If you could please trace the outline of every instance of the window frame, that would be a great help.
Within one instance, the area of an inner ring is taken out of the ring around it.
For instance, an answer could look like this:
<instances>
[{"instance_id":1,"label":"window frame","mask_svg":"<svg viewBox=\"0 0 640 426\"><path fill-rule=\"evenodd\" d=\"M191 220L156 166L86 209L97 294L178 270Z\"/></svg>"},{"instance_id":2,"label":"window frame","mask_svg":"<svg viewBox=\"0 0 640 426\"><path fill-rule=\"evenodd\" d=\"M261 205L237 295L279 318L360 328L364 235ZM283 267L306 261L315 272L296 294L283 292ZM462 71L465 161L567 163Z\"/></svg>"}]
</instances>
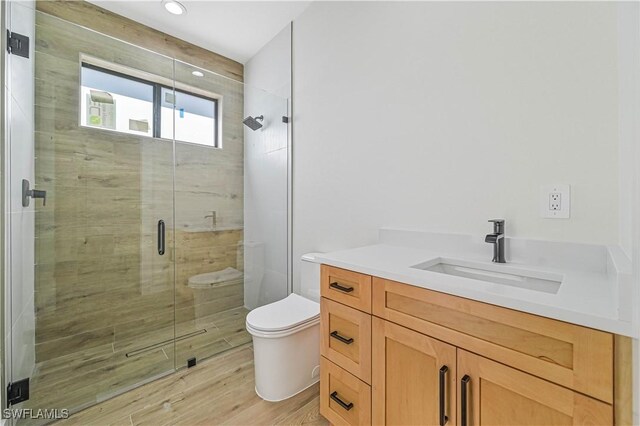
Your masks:
<instances>
[{"instance_id":1,"label":"window frame","mask_svg":"<svg viewBox=\"0 0 640 426\"><path fill-rule=\"evenodd\" d=\"M85 59L81 59L80 64L80 69L85 68L126 79L151 86L153 90L152 99L152 138L164 140L174 140L178 142L191 144L203 147L214 148L221 148L220 117L221 119L220 106L220 97L207 96L187 89L172 87L165 84L139 77L99 65ZM174 95L177 93L181 93L200 98L205 100L210 101L214 104L214 138L213 145L207 145L196 142L179 140L175 138L175 114L176 110L175 103L173 108L174 114L174 120L173 125L174 137L171 139L161 137L162 88L172 91ZM89 128L114 131L118 133L136 135L133 133L124 132L113 129L101 129L103 128L88 125L81 122L79 126ZM82 79L82 73L80 72L80 78L79 87L83 88ZM139 135L145 137L150 137L147 135ZM82 105L82 99L79 104Z\"/></svg>"}]
</instances>

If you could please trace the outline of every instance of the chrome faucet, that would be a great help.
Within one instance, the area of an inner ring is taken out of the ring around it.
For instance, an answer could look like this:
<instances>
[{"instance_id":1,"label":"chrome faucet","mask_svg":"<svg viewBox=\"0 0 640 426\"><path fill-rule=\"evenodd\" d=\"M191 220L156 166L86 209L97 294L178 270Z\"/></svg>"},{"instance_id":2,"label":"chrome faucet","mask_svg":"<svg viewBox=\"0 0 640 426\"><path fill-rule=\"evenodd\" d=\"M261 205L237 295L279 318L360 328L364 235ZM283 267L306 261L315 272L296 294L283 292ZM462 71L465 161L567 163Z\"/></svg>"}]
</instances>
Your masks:
<instances>
[{"instance_id":1,"label":"chrome faucet","mask_svg":"<svg viewBox=\"0 0 640 426\"><path fill-rule=\"evenodd\" d=\"M216 227L217 218L216 217L216 211L211 211L212 214L204 216L205 219L210 218L212 219L212 228L215 229Z\"/></svg>"},{"instance_id":2,"label":"chrome faucet","mask_svg":"<svg viewBox=\"0 0 640 426\"><path fill-rule=\"evenodd\" d=\"M504 225L505 221L502 219L493 219L488 222L492 222L494 226L493 233L487 234L485 238L485 242L493 244L493 257L492 262L499 263L506 263L504 255Z\"/></svg>"}]
</instances>

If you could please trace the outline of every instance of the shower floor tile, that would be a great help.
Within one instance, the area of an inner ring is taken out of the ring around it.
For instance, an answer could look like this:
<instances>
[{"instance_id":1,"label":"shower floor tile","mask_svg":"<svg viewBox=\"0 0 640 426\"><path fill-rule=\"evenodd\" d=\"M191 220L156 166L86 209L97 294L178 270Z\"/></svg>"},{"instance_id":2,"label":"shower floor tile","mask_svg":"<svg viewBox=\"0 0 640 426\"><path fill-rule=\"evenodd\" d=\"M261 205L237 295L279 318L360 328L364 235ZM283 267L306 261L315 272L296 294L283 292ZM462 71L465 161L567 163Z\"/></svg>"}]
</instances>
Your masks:
<instances>
[{"instance_id":1,"label":"shower floor tile","mask_svg":"<svg viewBox=\"0 0 640 426\"><path fill-rule=\"evenodd\" d=\"M199 365L207 359L251 342L251 336L245 331L245 320L248 310L240 307L193 321L176 325L176 335L183 336L198 332L175 343L152 346L131 356L131 351L136 348L145 348L144 344L166 341L168 331L164 328L147 334L137 344L133 341L118 347L112 344L106 344L38 363L31 381L31 399L25 403L25 408L68 409L74 411L107 399L117 392L173 370L175 365L178 369L186 367L187 359L196 356Z\"/></svg>"},{"instance_id":2,"label":"shower floor tile","mask_svg":"<svg viewBox=\"0 0 640 426\"><path fill-rule=\"evenodd\" d=\"M290 399L277 403L265 402L254 393L253 351L249 343L206 360L191 369L185 369L86 409L57 424L62 425L136 425L143 424L166 425L170 424L183 425L203 424L212 425L286 425L329 425L319 413L319 388L317 384Z\"/></svg>"}]
</instances>

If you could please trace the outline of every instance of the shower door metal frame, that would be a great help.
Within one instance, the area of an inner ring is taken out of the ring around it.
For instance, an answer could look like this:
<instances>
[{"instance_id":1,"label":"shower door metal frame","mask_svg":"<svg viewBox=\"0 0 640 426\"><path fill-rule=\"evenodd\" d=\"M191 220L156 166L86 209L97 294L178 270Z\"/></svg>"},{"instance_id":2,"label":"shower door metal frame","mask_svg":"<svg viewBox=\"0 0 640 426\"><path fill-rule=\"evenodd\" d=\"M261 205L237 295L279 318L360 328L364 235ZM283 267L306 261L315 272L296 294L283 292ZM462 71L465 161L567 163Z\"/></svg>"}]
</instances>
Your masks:
<instances>
[{"instance_id":1,"label":"shower door metal frame","mask_svg":"<svg viewBox=\"0 0 640 426\"><path fill-rule=\"evenodd\" d=\"M11 379L11 358L10 351L7 351L6 342L11 335L11 330L6 328L6 317L11 308L6 303L7 299L6 294L9 290L9 282L7 266L9 263L6 258L10 251L6 238L6 212L8 192L6 188L8 180L6 153L8 141L8 135L6 123L7 119L6 69L7 65L7 37L3 37L0 44L3 53L0 60L0 77L1 81L0 94L0 161L2 172L0 178L0 238L2 242L0 246L0 328L3 332L0 344L0 350L2 362L0 376L0 404L3 409L6 405L7 398L6 385ZM0 34L7 34L7 6L9 2L1 1L0 6Z\"/></svg>"}]
</instances>

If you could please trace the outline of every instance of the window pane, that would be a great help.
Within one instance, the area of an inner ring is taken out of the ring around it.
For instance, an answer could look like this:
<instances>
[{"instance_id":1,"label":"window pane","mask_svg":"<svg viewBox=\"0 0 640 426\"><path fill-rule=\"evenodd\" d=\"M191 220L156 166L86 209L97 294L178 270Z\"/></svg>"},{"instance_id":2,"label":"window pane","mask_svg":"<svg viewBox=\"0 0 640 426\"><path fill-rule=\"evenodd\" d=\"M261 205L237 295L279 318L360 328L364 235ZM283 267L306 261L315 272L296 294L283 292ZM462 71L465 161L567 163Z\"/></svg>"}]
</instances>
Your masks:
<instances>
[{"instance_id":1,"label":"window pane","mask_svg":"<svg viewBox=\"0 0 640 426\"><path fill-rule=\"evenodd\" d=\"M161 137L169 139L173 138L172 128L171 124L175 118L175 139L178 141L194 143L209 146L217 146L216 139L217 102L214 100L178 91L174 91L170 89L162 88L161 117Z\"/></svg>"},{"instance_id":2,"label":"window pane","mask_svg":"<svg viewBox=\"0 0 640 426\"><path fill-rule=\"evenodd\" d=\"M153 85L122 76L88 67L83 64L81 76L81 125L108 129L141 135L153 136Z\"/></svg>"}]
</instances>

